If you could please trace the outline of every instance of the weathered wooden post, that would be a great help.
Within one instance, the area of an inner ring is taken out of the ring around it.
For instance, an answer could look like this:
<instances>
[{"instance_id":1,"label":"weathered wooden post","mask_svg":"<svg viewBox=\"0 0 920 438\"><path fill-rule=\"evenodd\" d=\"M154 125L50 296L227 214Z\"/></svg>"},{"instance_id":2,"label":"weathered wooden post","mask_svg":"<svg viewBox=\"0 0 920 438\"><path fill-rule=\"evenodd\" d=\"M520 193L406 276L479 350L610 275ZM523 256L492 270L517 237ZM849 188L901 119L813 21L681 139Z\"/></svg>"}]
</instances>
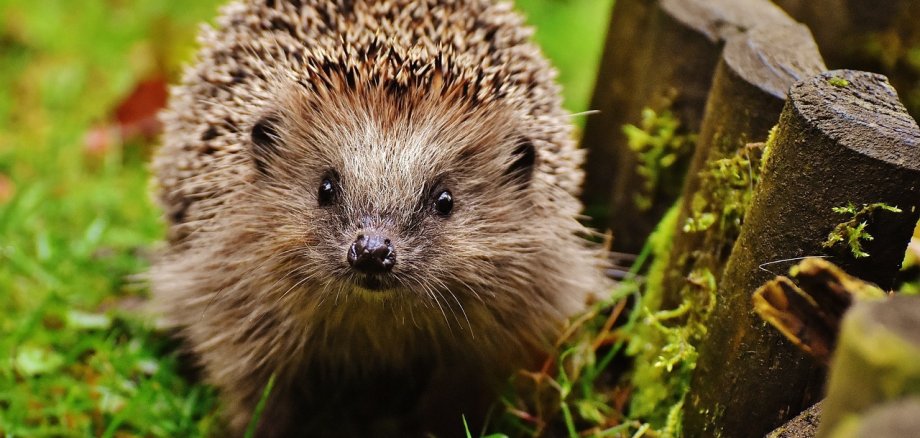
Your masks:
<instances>
[{"instance_id":1,"label":"weathered wooden post","mask_svg":"<svg viewBox=\"0 0 920 438\"><path fill-rule=\"evenodd\" d=\"M684 410L684 429L686 436L763 436L818 400L823 376L814 363L753 314L751 295L759 286L789 266L784 260L810 256L828 256L846 271L886 288L891 286L915 224L920 216L920 129L901 104L895 92L882 75L840 70L819 75L792 86L772 142L767 145L764 169L718 289L717 302L707 324L708 331L699 348L699 357Z\"/></svg>"},{"instance_id":2,"label":"weathered wooden post","mask_svg":"<svg viewBox=\"0 0 920 438\"><path fill-rule=\"evenodd\" d=\"M761 23L792 23L792 19L767 0L618 0L615 6L591 108L601 112L588 118L582 143L589 153L583 198L589 213L597 219L596 227L613 229L615 249L628 252L638 251L657 222L679 194L690 150L663 151L677 157L671 164L639 173L640 158L631 149L623 132L624 124L640 125L643 108L649 108L660 115L668 111L680 125L674 137L698 132L713 72L725 39ZM683 144L678 138L671 146Z\"/></svg>"},{"instance_id":3,"label":"weathered wooden post","mask_svg":"<svg viewBox=\"0 0 920 438\"><path fill-rule=\"evenodd\" d=\"M856 428L851 422L871 409L886 402L909 396L920 396L920 297L904 296L895 296L887 300L856 302L847 313L842 324L839 344L832 361L827 398L824 403L819 433L820 437L833 437L843 429ZM920 433L920 429L914 429L913 434Z\"/></svg>"}]
</instances>

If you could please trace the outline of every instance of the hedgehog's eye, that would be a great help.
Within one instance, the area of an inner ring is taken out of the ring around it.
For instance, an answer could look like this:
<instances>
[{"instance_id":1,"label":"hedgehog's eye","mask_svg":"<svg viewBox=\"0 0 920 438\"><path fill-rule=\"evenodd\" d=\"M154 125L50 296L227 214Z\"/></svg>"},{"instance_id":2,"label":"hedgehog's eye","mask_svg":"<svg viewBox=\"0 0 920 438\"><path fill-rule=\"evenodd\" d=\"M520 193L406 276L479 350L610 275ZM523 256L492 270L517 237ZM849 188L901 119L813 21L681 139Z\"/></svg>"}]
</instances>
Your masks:
<instances>
[{"instance_id":1,"label":"hedgehog's eye","mask_svg":"<svg viewBox=\"0 0 920 438\"><path fill-rule=\"evenodd\" d=\"M453 199L452 194L446 190L439 193L434 203L434 208L440 215L445 216L449 215L451 213L453 206Z\"/></svg>"},{"instance_id":2,"label":"hedgehog's eye","mask_svg":"<svg viewBox=\"0 0 920 438\"><path fill-rule=\"evenodd\" d=\"M321 183L318 189L318 202L320 206L327 206L331 204L335 196L336 189L334 184L330 179L326 178Z\"/></svg>"}]
</instances>

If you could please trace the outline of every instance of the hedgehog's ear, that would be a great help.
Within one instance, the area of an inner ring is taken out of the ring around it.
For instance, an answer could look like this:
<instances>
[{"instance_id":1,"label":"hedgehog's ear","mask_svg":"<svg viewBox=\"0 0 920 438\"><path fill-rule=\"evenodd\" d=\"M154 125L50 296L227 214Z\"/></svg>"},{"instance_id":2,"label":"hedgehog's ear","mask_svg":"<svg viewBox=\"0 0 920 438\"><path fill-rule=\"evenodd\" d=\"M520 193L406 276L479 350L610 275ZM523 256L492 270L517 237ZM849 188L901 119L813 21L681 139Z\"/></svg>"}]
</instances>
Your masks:
<instances>
[{"instance_id":1,"label":"hedgehog's ear","mask_svg":"<svg viewBox=\"0 0 920 438\"><path fill-rule=\"evenodd\" d=\"M280 138L278 132L279 119L274 115L268 115L261 118L253 125L251 133L251 139L252 147L250 152L256 170L263 174L267 172L268 164L278 155Z\"/></svg>"},{"instance_id":2,"label":"hedgehog's ear","mask_svg":"<svg viewBox=\"0 0 920 438\"><path fill-rule=\"evenodd\" d=\"M519 140L512 155L512 163L506 171L506 174L512 182L519 184L522 188L530 184L536 162L536 152L533 143L527 138Z\"/></svg>"}]
</instances>

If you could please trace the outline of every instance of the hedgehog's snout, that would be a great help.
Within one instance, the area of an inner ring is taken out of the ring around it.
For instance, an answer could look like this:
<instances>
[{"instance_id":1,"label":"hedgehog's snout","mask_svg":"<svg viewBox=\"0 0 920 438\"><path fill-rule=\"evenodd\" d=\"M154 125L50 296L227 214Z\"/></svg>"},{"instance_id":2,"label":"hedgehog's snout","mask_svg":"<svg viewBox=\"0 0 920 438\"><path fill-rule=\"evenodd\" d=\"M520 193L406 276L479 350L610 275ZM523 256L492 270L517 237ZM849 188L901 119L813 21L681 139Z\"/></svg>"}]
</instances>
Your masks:
<instances>
[{"instance_id":1,"label":"hedgehog's snout","mask_svg":"<svg viewBox=\"0 0 920 438\"><path fill-rule=\"evenodd\" d=\"M347 253L347 259L352 268L364 274L381 274L391 271L396 262L396 255L395 250L390 239L384 236L373 234L359 234L353 243L351 244Z\"/></svg>"}]
</instances>

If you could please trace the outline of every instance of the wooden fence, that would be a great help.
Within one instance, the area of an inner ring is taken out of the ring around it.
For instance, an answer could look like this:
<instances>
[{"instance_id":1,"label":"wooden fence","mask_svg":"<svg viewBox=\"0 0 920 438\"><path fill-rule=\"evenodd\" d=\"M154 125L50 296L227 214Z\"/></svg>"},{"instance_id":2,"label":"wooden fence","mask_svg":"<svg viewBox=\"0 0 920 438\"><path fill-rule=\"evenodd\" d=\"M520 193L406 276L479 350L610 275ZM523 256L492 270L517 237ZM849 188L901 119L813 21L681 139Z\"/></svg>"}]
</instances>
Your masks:
<instances>
[{"instance_id":1,"label":"wooden fence","mask_svg":"<svg viewBox=\"0 0 920 438\"><path fill-rule=\"evenodd\" d=\"M920 129L884 75L852 70L828 70L817 48L834 54L832 66L845 65L847 52L833 45L835 32L855 32L853 14L861 10L856 1L777 1L797 18L821 27L809 29L768 0L618 0L614 9L592 105L600 114L591 117L586 126L582 142L589 152L584 200L599 227L612 229L615 250L636 253L667 210L677 208L671 252L657 255L662 275L652 286L659 295L651 311L684 307L687 311L677 323L701 325L700 335L691 340L698 356L683 411L683 431L686 436L764 436L824 397L825 371L754 315L750 295L764 282L805 256L826 257L854 275L890 288L920 214ZM914 27L920 20L920 3L903 0L872 11L871 34L901 32L904 14L913 14ZM834 29L813 5L841 7ZM701 276L714 286L699 288Z\"/></svg>"}]
</instances>

